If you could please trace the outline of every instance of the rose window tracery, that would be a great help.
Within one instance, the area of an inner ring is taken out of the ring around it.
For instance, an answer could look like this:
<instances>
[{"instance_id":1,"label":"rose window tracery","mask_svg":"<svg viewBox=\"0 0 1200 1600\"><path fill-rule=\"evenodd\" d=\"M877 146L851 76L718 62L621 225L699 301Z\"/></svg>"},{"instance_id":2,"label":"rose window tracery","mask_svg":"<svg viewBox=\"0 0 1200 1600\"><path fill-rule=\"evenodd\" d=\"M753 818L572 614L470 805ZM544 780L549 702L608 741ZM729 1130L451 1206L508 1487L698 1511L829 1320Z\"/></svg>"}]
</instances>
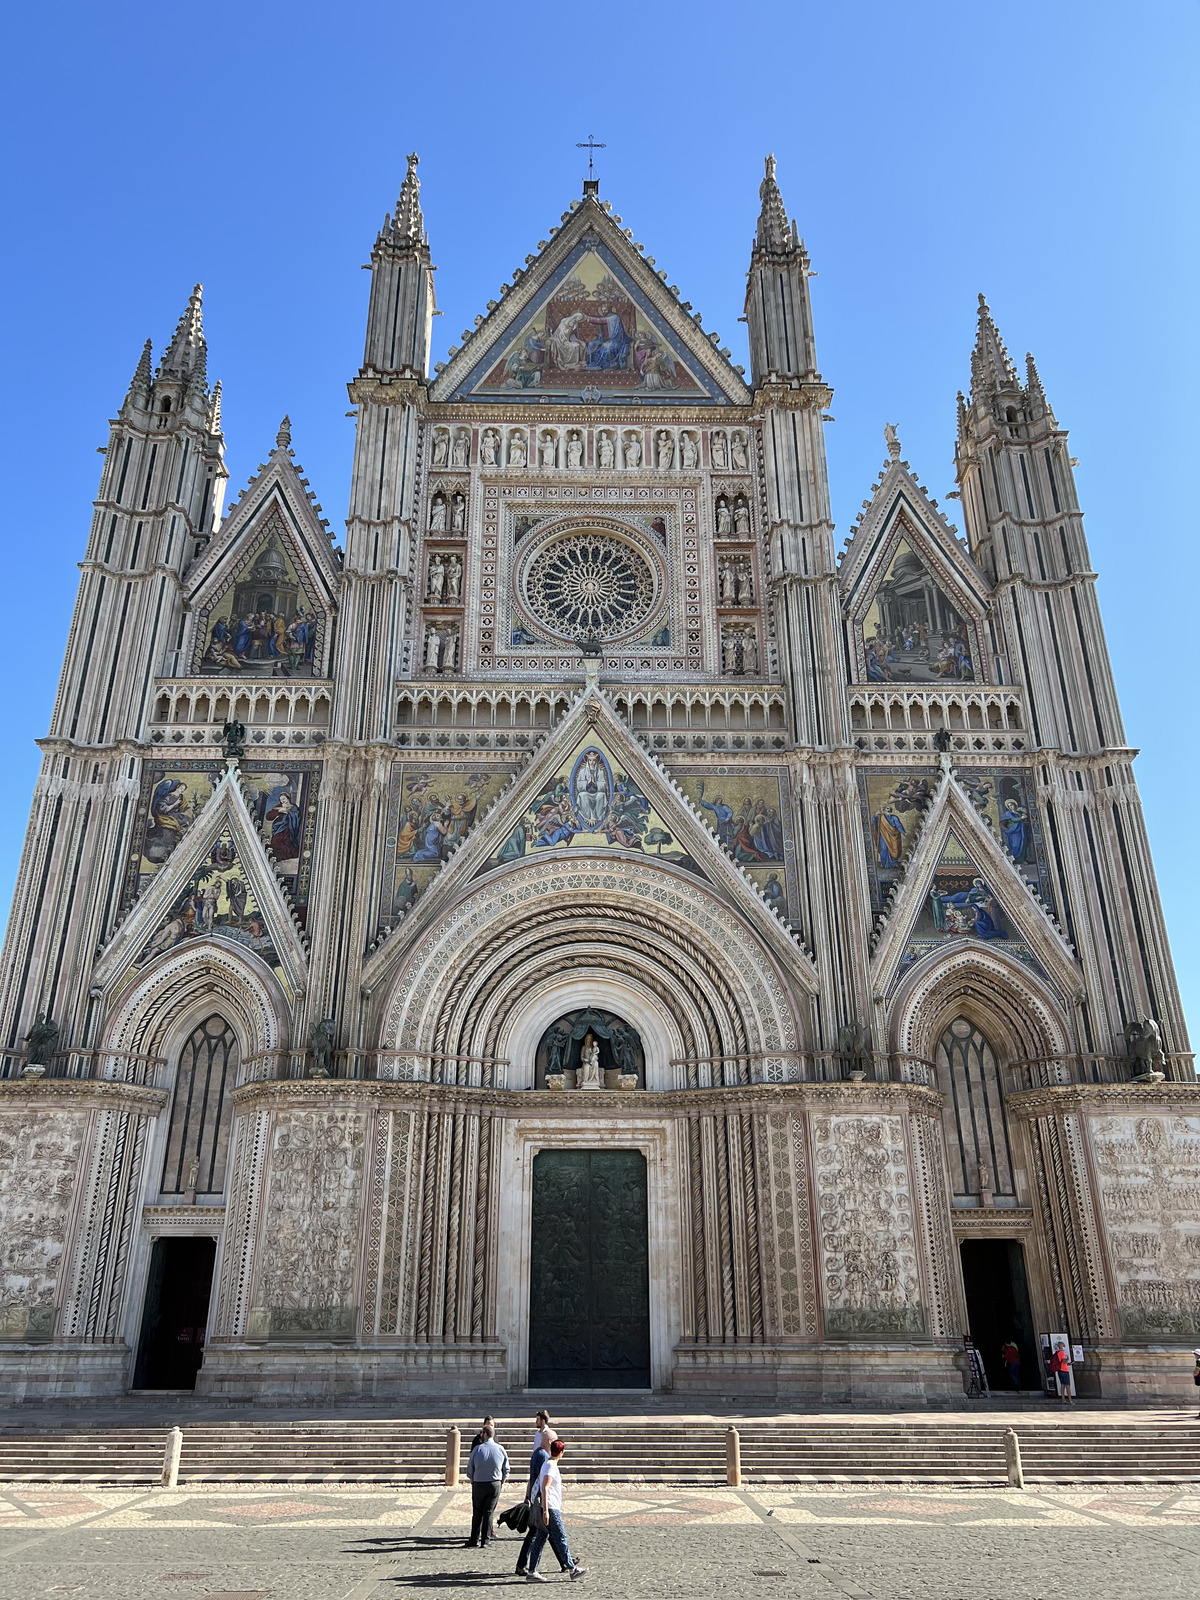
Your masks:
<instances>
[{"instance_id":1,"label":"rose window tracery","mask_svg":"<svg viewBox=\"0 0 1200 1600\"><path fill-rule=\"evenodd\" d=\"M655 605L658 585L651 565L632 545L601 530L573 533L553 541L539 552L526 571L523 598L532 615L546 628L571 639L606 638L626 633L647 618Z\"/></svg>"}]
</instances>

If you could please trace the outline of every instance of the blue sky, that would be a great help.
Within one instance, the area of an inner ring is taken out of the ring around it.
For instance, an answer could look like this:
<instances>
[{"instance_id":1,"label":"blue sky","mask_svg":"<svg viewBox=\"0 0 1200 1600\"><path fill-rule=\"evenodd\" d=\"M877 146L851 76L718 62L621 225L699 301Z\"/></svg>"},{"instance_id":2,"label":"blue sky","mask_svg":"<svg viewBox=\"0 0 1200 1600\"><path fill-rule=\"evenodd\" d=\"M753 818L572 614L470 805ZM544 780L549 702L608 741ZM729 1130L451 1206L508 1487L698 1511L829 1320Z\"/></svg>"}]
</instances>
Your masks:
<instances>
[{"instance_id":1,"label":"blue sky","mask_svg":"<svg viewBox=\"0 0 1200 1600\"><path fill-rule=\"evenodd\" d=\"M63 650L104 442L146 336L159 352L197 279L204 281L210 375L222 377L231 498L268 453L281 414L291 413L295 451L336 528L345 514L352 437L344 386L360 361L367 281L360 267L415 148L438 281L437 359L578 194L585 164L575 141L601 138L601 192L743 362L742 292L764 153L777 153L781 186L821 275L813 287L820 366L836 391L828 447L835 519L846 532L884 457L883 422L897 423L907 458L943 505L952 480L955 391L967 385L977 292L985 292L1014 359L1032 349L1059 421L1069 429L1129 743L1144 750L1137 767L1186 1003L1200 1021L1195 648L1196 517L1188 479L1197 436L1197 6L1048 3L1005 10L956 4L609 5L580 12L542 5L214 4L21 7L7 21L3 197L7 244L0 257L9 689L0 710L9 759L0 797L0 902L7 907Z\"/></svg>"}]
</instances>

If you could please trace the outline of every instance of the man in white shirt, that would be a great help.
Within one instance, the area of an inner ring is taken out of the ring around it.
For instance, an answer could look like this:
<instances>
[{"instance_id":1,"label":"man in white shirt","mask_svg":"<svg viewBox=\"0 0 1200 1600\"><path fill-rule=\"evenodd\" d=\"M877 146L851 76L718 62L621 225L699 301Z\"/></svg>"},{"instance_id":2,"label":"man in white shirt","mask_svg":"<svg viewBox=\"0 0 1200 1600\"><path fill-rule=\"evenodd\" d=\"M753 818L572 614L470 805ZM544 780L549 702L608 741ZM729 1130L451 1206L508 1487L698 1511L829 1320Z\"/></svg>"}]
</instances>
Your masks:
<instances>
[{"instance_id":1,"label":"man in white shirt","mask_svg":"<svg viewBox=\"0 0 1200 1600\"><path fill-rule=\"evenodd\" d=\"M562 1567L567 1570L572 1581L584 1577L584 1568L571 1557L562 1518L562 1484L560 1464L565 1448L564 1441L556 1438L549 1445L549 1459L542 1467L535 1498L533 1516L540 1521L529 1554L526 1582L546 1582L538 1567L545 1544L549 1542Z\"/></svg>"}]
</instances>

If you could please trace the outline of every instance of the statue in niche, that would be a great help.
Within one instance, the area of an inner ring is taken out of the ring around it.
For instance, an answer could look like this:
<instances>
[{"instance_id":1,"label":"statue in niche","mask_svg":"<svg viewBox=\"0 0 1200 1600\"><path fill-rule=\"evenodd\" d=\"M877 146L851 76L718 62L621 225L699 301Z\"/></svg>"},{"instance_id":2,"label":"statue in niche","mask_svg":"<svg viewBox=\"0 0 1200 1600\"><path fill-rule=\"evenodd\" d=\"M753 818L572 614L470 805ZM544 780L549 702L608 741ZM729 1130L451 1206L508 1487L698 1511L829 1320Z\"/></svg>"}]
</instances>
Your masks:
<instances>
[{"instance_id":1,"label":"statue in niche","mask_svg":"<svg viewBox=\"0 0 1200 1600\"><path fill-rule=\"evenodd\" d=\"M656 461L659 469L670 469L674 466L675 445L673 437L668 430L662 429L656 436Z\"/></svg>"},{"instance_id":2,"label":"statue in niche","mask_svg":"<svg viewBox=\"0 0 1200 1600\"><path fill-rule=\"evenodd\" d=\"M426 668L432 671L438 671L440 662L442 643L442 636L440 632L434 625L427 630L424 661Z\"/></svg>"},{"instance_id":3,"label":"statue in niche","mask_svg":"<svg viewBox=\"0 0 1200 1600\"><path fill-rule=\"evenodd\" d=\"M722 430L717 430L710 435L710 452L712 467L716 470L726 470L728 465L728 454L726 436Z\"/></svg>"},{"instance_id":4,"label":"statue in niche","mask_svg":"<svg viewBox=\"0 0 1200 1600\"><path fill-rule=\"evenodd\" d=\"M733 516L728 503L724 497L720 497L716 503L716 532L718 538L732 537L734 532Z\"/></svg>"},{"instance_id":5,"label":"statue in niche","mask_svg":"<svg viewBox=\"0 0 1200 1600\"><path fill-rule=\"evenodd\" d=\"M525 436L522 432L515 432L510 435L508 450L508 463L510 467L523 468L527 465L527 448Z\"/></svg>"},{"instance_id":6,"label":"statue in niche","mask_svg":"<svg viewBox=\"0 0 1200 1600\"><path fill-rule=\"evenodd\" d=\"M452 464L457 467L464 467L469 464L470 438L469 433L464 429L460 429L455 436L452 457Z\"/></svg>"},{"instance_id":7,"label":"statue in niche","mask_svg":"<svg viewBox=\"0 0 1200 1600\"><path fill-rule=\"evenodd\" d=\"M440 494L435 496L430 505L429 520L429 527L432 532L446 532L446 501Z\"/></svg>"},{"instance_id":8,"label":"statue in niche","mask_svg":"<svg viewBox=\"0 0 1200 1600\"><path fill-rule=\"evenodd\" d=\"M57 1051L60 1035L60 1027L44 1012L40 1012L37 1016L30 1033L25 1040L29 1047L27 1055L27 1068L41 1069L36 1075L40 1075L50 1063Z\"/></svg>"},{"instance_id":9,"label":"statue in niche","mask_svg":"<svg viewBox=\"0 0 1200 1600\"><path fill-rule=\"evenodd\" d=\"M333 1057L335 1034L335 1024L332 1018L324 1018L314 1023L311 1030L310 1039L313 1060L310 1076L314 1078L325 1078L330 1076L329 1068Z\"/></svg>"},{"instance_id":10,"label":"statue in niche","mask_svg":"<svg viewBox=\"0 0 1200 1600\"><path fill-rule=\"evenodd\" d=\"M626 436L625 443L625 464L627 468L638 468L642 463L642 445L640 433L630 431Z\"/></svg>"},{"instance_id":11,"label":"statue in niche","mask_svg":"<svg viewBox=\"0 0 1200 1600\"><path fill-rule=\"evenodd\" d=\"M582 467L584 450L582 439L578 431L573 431L568 435L567 446L567 469L578 469Z\"/></svg>"},{"instance_id":12,"label":"statue in niche","mask_svg":"<svg viewBox=\"0 0 1200 1600\"><path fill-rule=\"evenodd\" d=\"M456 492L452 498L451 531L460 532L465 531L466 498L462 492Z\"/></svg>"},{"instance_id":13,"label":"statue in niche","mask_svg":"<svg viewBox=\"0 0 1200 1600\"><path fill-rule=\"evenodd\" d=\"M448 598L456 601L461 598L461 585L463 569L463 564L461 559L456 553L451 555L446 565L446 590Z\"/></svg>"},{"instance_id":14,"label":"statue in niche","mask_svg":"<svg viewBox=\"0 0 1200 1600\"><path fill-rule=\"evenodd\" d=\"M862 1024L856 1020L844 1024L839 1028L836 1047L845 1075L852 1081L862 1082L873 1070L873 1059L866 1045L866 1034Z\"/></svg>"},{"instance_id":15,"label":"statue in niche","mask_svg":"<svg viewBox=\"0 0 1200 1600\"><path fill-rule=\"evenodd\" d=\"M458 663L459 632L456 626L445 630L441 662L442 669L454 669Z\"/></svg>"},{"instance_id":16,"label":"statue in niche","mask_svg":"<svg viewBox=\"0 0 1200 1600\"><path fill-rule=\"evenodd\" d=\"M1138 1082L1152 1082L1161 1081L1165 1075L1166 1059L1158 1023L1153 1019L1145 1019L1132 1021L1126 1026L1125 1035L1131 1081Z\"/></svg>"},{"instance_id":17,"label":"statue in niche","mask_svg":"<svg viewBox=\"0 0 1200 1600\"><path fill-rule=\"evenodd\" d=\"M444 587L446 574L445 562L439 553L432 556L429 563L427 581L427 598L436 601L441 599Z\"/></svg>"},{"instance_id":18,"label":"statue in niche","mask_svg":"<svg viewBox=\"0 0 1200 1600\"><path fill-rule=\"evenodd\" d=\"M981 1205L986 1208L994 1207L994 1198L993 1181L991 1171L985 1163L979 1161L977 1168L980 1197Z\"/></svg>"},{"instance_id":19,"label":"statue in niche","mask_svg":"<svg viewBox=\"0 0 1200 1600\"><path fill-rule=\"evenodd\" d=\"M752 572L749 560L743 557L737 561L735 573L736 595L736 602L740 605L749 605L753 603L753 585Z\"/></svg>"},{"instance_id":20,"label":"statue in niche","mask_svg":"<svg viewBox=\"0 0 1200 1600\"><path fill-rule=\"evenodd\" d=\"M198 1159L193 1159L187 1169L184 1181L184 1192L194 1197L198 1187L200 1174L200 1164Z\"/></svg>"},{"instance_id":21,"label":"statue in niche","mask_svg":"<svg viewBox=\"0 0 1200 1600\"><path fill-rule=\"evenodd\" d=\"M750 517L748 504L744 497L740 497L736 503L734 511L735 534L740 537L748 537L751 531L750 526Z\"/></svg>"},{"instance_id":22,"label":"statue in niche","mask_svg":"<svg viewBox=\"0 0 1200 1600\"><path fill-rule=\"evenodd\" d=\"M736 600L735 571L733 560L727 558L721 561L719 570L720 576L720 597L723 602L731 604Z\"/></svg>"},{"instance_id":23,"label":"statue in niche","mask_svg":"<svg viewBox=\"0 0 1200 1600\"><path fill-rule=\"evenodd\" d=\"M497 464L500 441L499 435L494 429L488 428L482 433L480 443L480 464L491 468Z\"/></svg>"},{"instance_id":24,"label":"statue in niche","mask_svg":"<svg viewBox=\"0 0 1200 1600\"><path fill-rule=\"evenodd\" d=\"M731 444L731 457L734 470L739 471L748 471L748 457L746 443L743 433L736 432L732 435Z\"/></svg>"},{"instance_id":25,"label":"statue in niche","mask_svg":"<svg viewBox=\"0 0 1200 1600\"><path fill-rule=\"evenodd\" d=\"M741 644L742 668L743 673L750 674L757 673L759 669L757 643L756 635L752 629L745 629L742 634Z\"/></svg>"},{"instance_id":26,"label":"statue in niche","mask_svg":"<svg viewBox=\"0 0 1200 1600\"><path fill-rule=\"evenodd\" d=\"M553 433L547 431L542 434L539 449L539 463L541 467L549 469L555 467L557 463L557 439Z\"/></svg>"},{"instance_id":27,"label":"statue in niche","mask_svg":"<svg viewBox=\"0 0 1200 1600\"><path fill-rule=\"evenodd\" d=\"M599 1089L605 1087L600 1069L600 1058L599 1043L590 1031L583 1041L580 1059L581 1063L577 1079L577 1087L581 1089Z\"/></svg>"},{"instance_id":28,"label":"statue in niche","mask_svg":"<svg viewBox=\"0 0 1200 1600\"><path fill-rule=\"evenodd\" d=\"M694 434L684 432L680 438L680 465L683 470L693 470L699 466L699 454Z\"/></svg>"},{"instance_id":29,"label":"statue in niche","mask_svg":"<svg viewBox=\"0 0 1200 1600\"><path fill-rule=\"evenodd\" d=\"M739 632L735 629L724 629L721 637L722 657L722 667L725 674L735 675L741 670L738 655Z\"/></svg>"},{"instance_id":30,"label":"statue in niche","mask_svg":"<svg viewBox=\"0 0 1200 1600\"><path fill-rule=\"evenodd\" d=\"M571 1027L569 1023L560 1020L555 1026L550 1038L547 1055L547 1075L561 1075L566 1069L569 1063L572 1040Z\"/></svg>"},{"instance_id":31,"label":"statue in niche","mask_svg":"<svg viewBox=\"0 0 1200 1600\"><path fill-rule=\"evenodd\" d=\"M637 1076L637 1064L636 1034L628 1027L614 1026L611 1041L614 1063L621 1076Z\"/></svg>"},{"instance_id":32,"label":"statue in niche","mask_svg":"<svg viewBox=\"0 0 1200 1600\"><path fill-rule=\"evenodd\" d=\"M443 467L447 464L449 448L449 441L447 431L439 429L435 432L433 440L432 463L433 467Z\"/></svg>"},{"instance_id":33,"label":"statue in niche","mask_svg":"<svg viewBox=\"0 0 1200 1600\"><path fill-rule=\"evenodd\" d=\"M611 435L607 433L601 433L597 440L597 454L598 464L601 469L608 470L613 468L615 459L614 447Z\"/></svg>"}]
</instances>

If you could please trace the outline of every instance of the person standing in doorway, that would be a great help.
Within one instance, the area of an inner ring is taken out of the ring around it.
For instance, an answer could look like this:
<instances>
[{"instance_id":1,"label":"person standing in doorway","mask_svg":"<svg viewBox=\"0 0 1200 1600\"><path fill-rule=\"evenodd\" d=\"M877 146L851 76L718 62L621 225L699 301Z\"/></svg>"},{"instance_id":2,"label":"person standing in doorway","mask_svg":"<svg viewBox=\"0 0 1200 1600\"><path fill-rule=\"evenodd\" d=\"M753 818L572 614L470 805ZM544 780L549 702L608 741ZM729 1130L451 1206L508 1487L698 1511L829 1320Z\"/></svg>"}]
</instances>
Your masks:
<instances>
[{"instance_id":1,"label":"person standing in doorway","mask_svg":"<svg viewBox=\"0 0 1200 1600\"><path fill-rule=\"evenodd\" d=\"M558 1436L550 1423L549 1413L543 1408L536 1413L534 1438L525 1497L526 1506L531 1507L540 1479L542 1468L549 1459L550 1446ZM528 1563L534 1540L539 1530L530 1513L527 1531L515 1568L517 1576L526 1576L528 1572Z\"/></svg>"},{"instance_id":2,"label":"person standing in doorway","mask_svg":"<svg viewBox=\"0 0 1200 1600\"><path fill-rule=\"evenodd\" d=\"M470 1537L466 1544L467 1548L484 1548L494 1537L493 1517L503 1485L509 1474L508 1453L494 1440L492 1423L486 1421L480 1431L480 1441L472 1450L467 1464L466 1475L472 1486L472 1521Z\"/></svg>"},{"instance_id":3,"label":"person standing in doorway","mask_svg":"<svg viewBox=\"0 0 1200 1600\"><path fill-rule=\"evenodd\" d=\"M1071 1363L1065 1344L1059 1342L1051 1357L1050 1366L1057 1388L1060 1403L1072 1403L1073 1399L1071 1391Z\"/></svg>"},{"instance_id":4,"label":"person standing in doorway","mask_svg":"<svg viewBox=\"0 0 1200 1600\"><path fill-rule=\"evenodd\" d=\"M533 1509L533 1519L539 1524L530 1552L526 1582L541 1582L545 1580L538 1567L543 1548L548 1540L562 1567L567 1570L572 1581L584 1577L584 1568L572 1558L567 1541L562 1515L562 1484L560 1465L565 1449L565 1443L556 1437L549 1446L549 1459L542 1467Z\"/></svg>"},{"instance_id":5,"label":"person standing in doorway","mask_svg":"<svg viewBox=\"0 0 1200 1600\"><path fill-rule=\"evenodd\" d=\"M1018 1391L1020 1387L1020 1354L1014 1340L1011 1338L1002 1345L1001 1352L1002 1359L1007 1369L1011 1388Z\"/></svg>"}]
</instances>

